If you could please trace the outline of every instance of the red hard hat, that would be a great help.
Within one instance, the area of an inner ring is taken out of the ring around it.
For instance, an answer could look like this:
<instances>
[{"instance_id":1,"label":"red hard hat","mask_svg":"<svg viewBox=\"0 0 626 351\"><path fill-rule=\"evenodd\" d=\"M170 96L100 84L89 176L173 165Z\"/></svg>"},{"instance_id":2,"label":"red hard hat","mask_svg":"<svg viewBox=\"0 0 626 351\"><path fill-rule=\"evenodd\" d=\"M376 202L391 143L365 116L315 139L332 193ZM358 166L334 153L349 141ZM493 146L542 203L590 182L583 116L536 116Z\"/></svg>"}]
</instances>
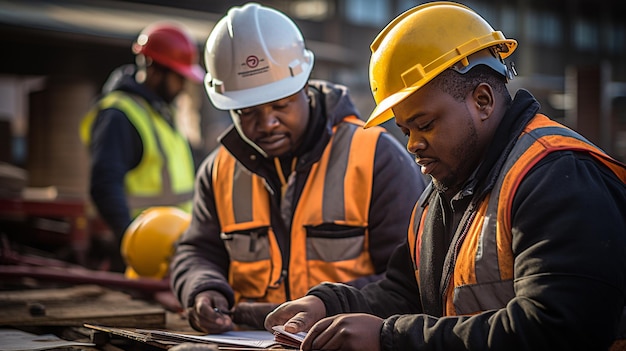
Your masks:
<instances>
[{"instance_id":1,"label":"red hard hat","mask_svg":"<svg viewBox=\"0 0 626 351\"><path fill-rule=\"evenodd\" d=\"M146 27L140 34L137 39L133 44L132 49L135 54L141 54L152 59L156 62L171 69L176 72L196 82L202 82L206 72L197 64L198 60L198 54L196 44L189 34L180 25L170 22L159 22Z\"/></svg>"}]
</instances>

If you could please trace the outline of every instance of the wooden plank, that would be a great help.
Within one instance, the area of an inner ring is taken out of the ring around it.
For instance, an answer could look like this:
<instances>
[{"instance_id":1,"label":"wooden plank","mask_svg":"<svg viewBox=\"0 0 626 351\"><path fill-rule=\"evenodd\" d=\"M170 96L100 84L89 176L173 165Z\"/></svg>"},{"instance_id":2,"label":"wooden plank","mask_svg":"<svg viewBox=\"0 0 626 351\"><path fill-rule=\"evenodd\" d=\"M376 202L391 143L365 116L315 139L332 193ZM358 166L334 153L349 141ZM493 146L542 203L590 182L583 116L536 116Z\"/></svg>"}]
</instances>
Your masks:
<instances>
[{"instance_id":1,"label":"wooden plank","mask_svg":"<svg viewBox=\"0 0 626 351\"><path fill-rule=\"evenodd\" d=\"M43 302L82 299L91 299L99 297L108 292L112 292L100 286L94 285L83 285L74 287L59 289L34 289L28 290L6 291L0 292L0 306L7 304L22 303L33 301Z\"/></svg>"},{"instance_id":2,"label":"wooden plank","mask_svg":"<svg viewBox=\"0 0 626 351\"><path fill-rule=\"evenodd\" d=\"M165 327L166 317L165 310L159 306L146 301L133 299L130 295L98 286L79 286L70 288L0 292L0 325L21 326L82 326L86 323L119 327L158 328ZM42 314L33 313L38 311Z\"/></svg>"}]
</instances>

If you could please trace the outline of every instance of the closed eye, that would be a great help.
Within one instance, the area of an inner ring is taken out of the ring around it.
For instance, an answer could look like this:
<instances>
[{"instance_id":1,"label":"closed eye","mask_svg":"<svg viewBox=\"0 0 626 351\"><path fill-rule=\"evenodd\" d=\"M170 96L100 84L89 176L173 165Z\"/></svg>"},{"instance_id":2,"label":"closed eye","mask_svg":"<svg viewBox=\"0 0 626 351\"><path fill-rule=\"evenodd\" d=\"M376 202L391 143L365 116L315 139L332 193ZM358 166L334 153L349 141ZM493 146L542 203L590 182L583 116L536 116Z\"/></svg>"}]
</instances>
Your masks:
<instances>
[{"instance_id":1,"label":"closed eye","mask_svg":"<svg viewBox=\"0 0 626 351\"><path fill-rule=\"evenodd\" d=\"M290 106L288 102L283 102L285 103L276 103L272 105L272 108L275 110L283 110Z\"/></svg>"},{"instance_id":2,"label":"closed eye","mask_svg":"<svg viewBox=\"0 0 626 351\"><path fill-rule=\"evenodd\" d=\"M427 131L431 129L432 129L432 120L425 123L421 124L417 126L418 131L423 132Z\"/></svg>"},{"instance_id":3,"label":"closed eye","mask_svg":"<svg viewBox=\"0 0 626 351\"><path fill-rule=\"evenodd\" d=\"M409 137L410 133L409 129L403 127L399 127L400 129L400 130L405 137Z\"/></svg>"},{"instance_id":4,"label":"closed eye","mask_svg":"<svg viewBox=\"0 0 626 351\"><path fill-rule=\"evenodd\" d=\"M247 121L252 119L257 113L257 111L253 109L248 109L244 110L239 110L239 112L238 114L241 121Z\"/></svg>"}]
</instances>

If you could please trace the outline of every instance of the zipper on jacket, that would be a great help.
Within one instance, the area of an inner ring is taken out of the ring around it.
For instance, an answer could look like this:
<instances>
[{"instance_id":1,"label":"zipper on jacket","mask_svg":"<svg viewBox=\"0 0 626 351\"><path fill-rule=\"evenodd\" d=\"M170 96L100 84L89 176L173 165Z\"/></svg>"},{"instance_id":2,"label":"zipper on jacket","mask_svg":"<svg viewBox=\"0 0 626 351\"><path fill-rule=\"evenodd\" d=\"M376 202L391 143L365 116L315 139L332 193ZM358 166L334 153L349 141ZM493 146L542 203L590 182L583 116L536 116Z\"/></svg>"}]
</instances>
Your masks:
<instances>
[{"instance_id":1,"label":"zipper on jacket","mask_svg":"<svg viewBox=\"0 0 626 351\"><path fill-rule=\"evenodd\" d=\"M471 224L475 220L476 212L472 209L468 208L467 211L471 211L472 215L464 224L463 228L459 236L455 242L454 241L453 255L448 269L445 273L444 285L440 293L443 311L444 316L446 312L446 303L447 305L446 297L450 282L452 274L454 270L459 249L466 236L468 231ZM469 207L474 207L471 203Z\"/></svg>"}]
</instances>

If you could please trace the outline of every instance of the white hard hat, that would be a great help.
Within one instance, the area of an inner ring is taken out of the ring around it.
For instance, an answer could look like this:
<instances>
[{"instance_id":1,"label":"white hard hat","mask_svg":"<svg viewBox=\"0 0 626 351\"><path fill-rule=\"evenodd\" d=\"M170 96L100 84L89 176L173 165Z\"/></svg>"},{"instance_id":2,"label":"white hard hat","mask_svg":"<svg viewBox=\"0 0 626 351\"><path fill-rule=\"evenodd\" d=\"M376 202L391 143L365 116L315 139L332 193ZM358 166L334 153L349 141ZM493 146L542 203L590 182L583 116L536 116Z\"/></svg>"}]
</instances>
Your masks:
<instances>
[{"instance_id":1,"label":"white hard hat","mask_svg":"<svg viewBox=\"0 0 626 351\"><path fill-rule=\"evenodd\" d=\"M313 66L314 54L305 48L303 37L299 29L291 19L279 11L252 2L240 7L234 7L217 23L207 39L204 56L207 72L205 79L205 85L209 98L217 109L232 110L254 106L281 99L291 95L302 89L307 82Z\"/></svg>"}]
</instances>

